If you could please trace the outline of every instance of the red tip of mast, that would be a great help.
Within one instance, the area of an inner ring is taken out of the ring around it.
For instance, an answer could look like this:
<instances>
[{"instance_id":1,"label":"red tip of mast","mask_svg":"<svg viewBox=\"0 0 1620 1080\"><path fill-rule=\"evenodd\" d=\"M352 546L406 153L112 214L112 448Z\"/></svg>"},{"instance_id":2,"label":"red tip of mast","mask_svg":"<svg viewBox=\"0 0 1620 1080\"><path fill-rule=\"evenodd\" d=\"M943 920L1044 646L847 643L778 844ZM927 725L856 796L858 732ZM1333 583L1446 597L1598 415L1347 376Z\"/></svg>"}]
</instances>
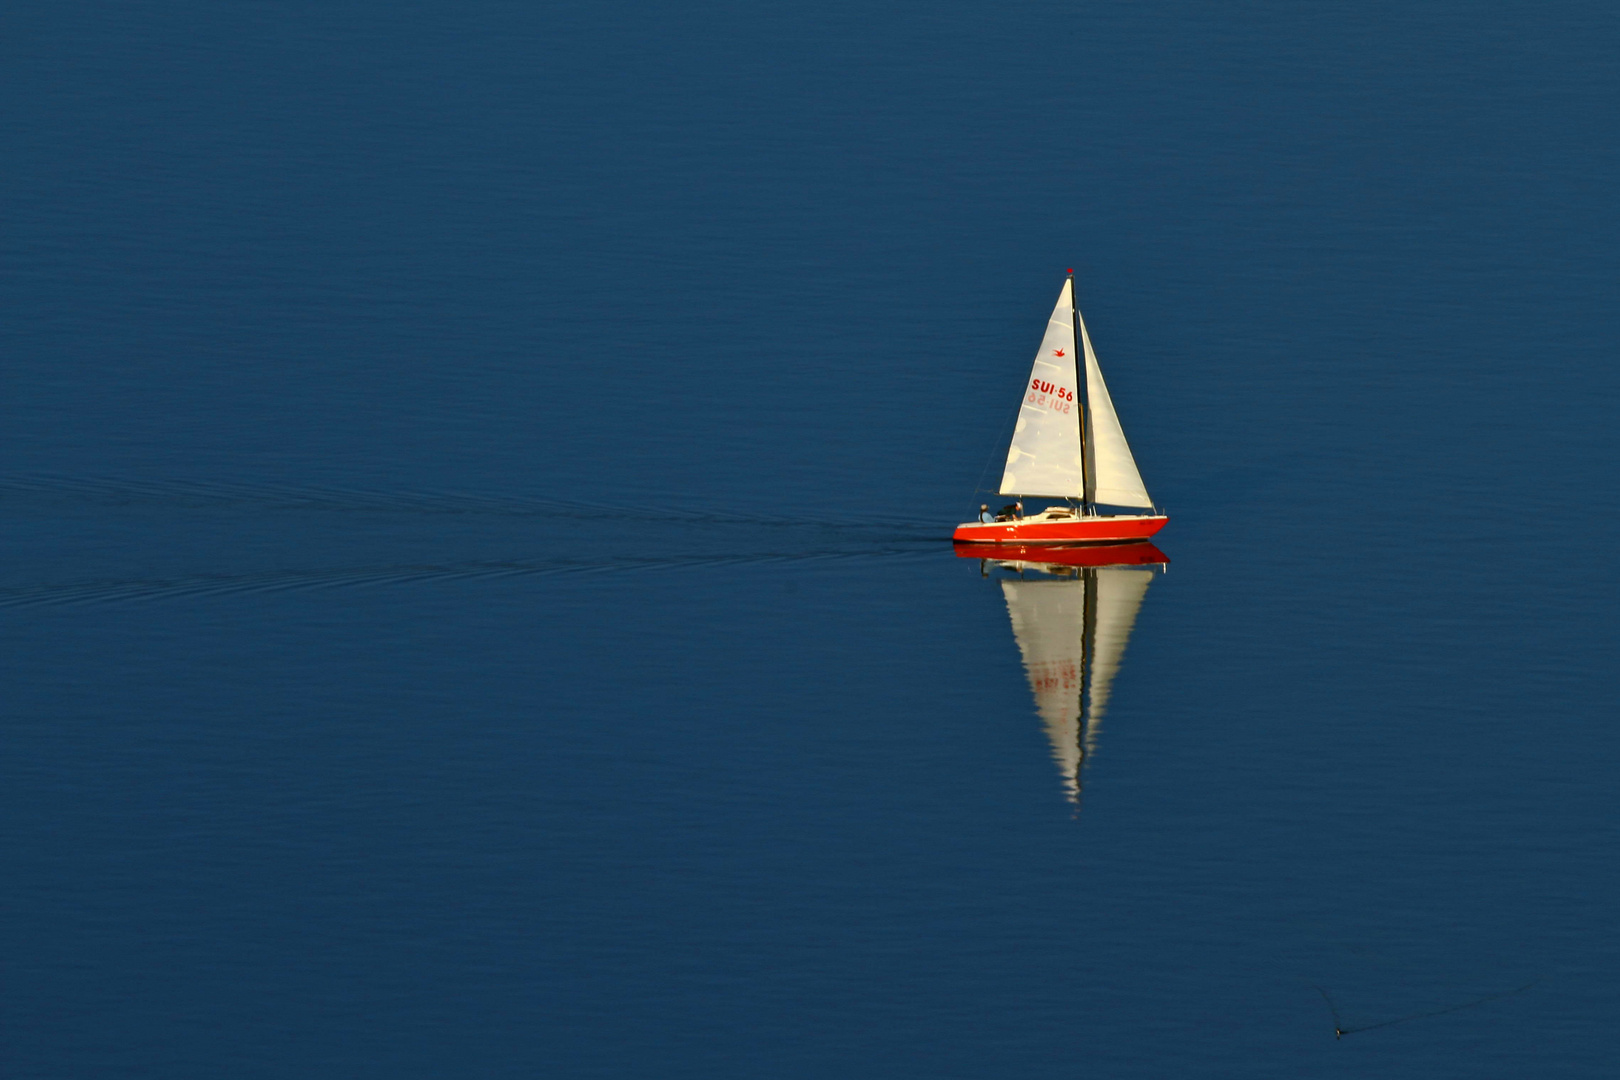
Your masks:
<instances>
[{"instance_id":1,"label":"red tip of mast","mask_svg":"<svg viewBox=\"0 0 1620 1080\"><path fill-rule=\"evenodd\" d=\"M1075 272L1074 271L1073 268L1068 268L1067 273L1071 275Z\"/></svg>"}]
</instances>

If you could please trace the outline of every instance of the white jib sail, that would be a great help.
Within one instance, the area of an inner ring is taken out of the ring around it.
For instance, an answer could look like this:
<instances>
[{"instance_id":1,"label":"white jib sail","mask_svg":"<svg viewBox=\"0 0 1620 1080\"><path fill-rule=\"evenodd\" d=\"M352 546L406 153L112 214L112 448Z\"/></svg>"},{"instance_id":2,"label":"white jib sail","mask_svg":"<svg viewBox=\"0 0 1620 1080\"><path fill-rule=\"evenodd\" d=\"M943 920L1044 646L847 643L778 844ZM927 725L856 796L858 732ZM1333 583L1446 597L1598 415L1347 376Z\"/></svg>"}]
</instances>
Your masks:
<instances>
[{"instance_id":1,"label":"white jib sail","mask_svg":"<svg viewBox=\"0 0 1620 1080\"><path fill-rule=\"evenodd\" d=\"M1024 392L999 491L1007 495L1029 495L1065 498L1083 496L1083 470L1078 418L1081 405L1074 348L1072 281L1066 281L1051 317Z\"/></svg>"},{"instance_id":2,"label":"white jib sail","mask_svg":"<svg viewBox=\"0 0 1620 1080\"><path fill-rule=\"evenodd\" d=\"M1118 671L1135 621L1153 575L1152 570L1118 567L1096 570L1096 598L1089 686L1086 735L1088 753L1095 749L1094 743L1109 700L1113 681Z\"/></svg>"},{"instance_id":3,"label":"white jib sail","mask_svg":"<svg viewBox=\"0 0 1620 1080\"><path fill-rule=\"evenodd\" d=\"M1154 505L1146 490L1115 411L1082 318L1079 328L1085 359L1087 400L1089 404L1092 459L1094 470L1092 499L1097 503L1130 507L1150 508Z\"/></svg>"},{"instance_id":4,"label":"white jib sail","mask_svg":"<svg viewBox=\"0 0 1620 1080\"><path fill-rule=\"evenodd\" d=\"M1002 580L1001 584L1038 713L1051 743L1054 758L1062 775L1066 793L1071 800L1078 798L1081 760L1081 718L1080 679L1084 661L1085 587L1081 580L1021 581Z\"/></svg>"}]
</instances>

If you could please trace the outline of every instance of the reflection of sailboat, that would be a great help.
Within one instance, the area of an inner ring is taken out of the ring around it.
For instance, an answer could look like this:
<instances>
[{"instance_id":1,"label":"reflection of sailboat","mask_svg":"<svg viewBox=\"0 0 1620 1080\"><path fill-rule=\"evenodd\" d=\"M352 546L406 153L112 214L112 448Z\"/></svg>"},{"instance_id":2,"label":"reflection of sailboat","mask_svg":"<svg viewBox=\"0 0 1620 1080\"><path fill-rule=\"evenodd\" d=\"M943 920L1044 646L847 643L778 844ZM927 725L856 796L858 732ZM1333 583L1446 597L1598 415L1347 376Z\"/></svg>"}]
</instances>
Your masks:
<instances>
[{"instance_id":1,"label":"reflection of sailboat","mask_svg":"<svg viewBox=\"0 0 1620 1080\"><path fill-rule=\"evenodd\" d=\"M1003 578L1001 585L1038 712L1048 733L1070 801L1078 802L1082 785L1082 770L1095 749L1097 736L1124 652L1154 570L1143 565L1071 566L1014 562L1000 564L1008 569L1038 568L1055 576L1039 578ZM1154 548L1159 564L1168 561Z\"/></svg>"},{"instance_id":2,"label":"reflection of sailboat","mask_svg":"<svg viewBox=\"0 0 1620 1080\"><path fill-rule=\"evenodd\" d=\"M1003 544L991 549L981 544L957 541L952 546L957 557L978 559L985 564L1015 570L1030 568L1049 573L1061 573L1063 567L1169 564L1166 554L1150 542L1104 545L1078 544L1072 545L1022 544Z\"/></svg>"}]
</instances>

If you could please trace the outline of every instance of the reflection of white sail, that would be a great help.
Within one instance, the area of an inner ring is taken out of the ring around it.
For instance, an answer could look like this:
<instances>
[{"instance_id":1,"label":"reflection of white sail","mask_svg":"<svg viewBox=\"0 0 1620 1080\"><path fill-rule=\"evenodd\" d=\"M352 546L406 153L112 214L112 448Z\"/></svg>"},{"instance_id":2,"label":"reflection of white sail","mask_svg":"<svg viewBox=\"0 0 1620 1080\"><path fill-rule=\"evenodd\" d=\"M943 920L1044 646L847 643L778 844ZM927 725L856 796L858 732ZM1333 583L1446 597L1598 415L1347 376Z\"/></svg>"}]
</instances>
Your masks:
<instances>
[{"instance_id":1,"label":"reflection of white sail","mask_svg":"<svg viewBox=\"0 0 1620 1080\"><path fill-rule=\"evenodd\" d=\"M1035 699L1036 708L1046 728L1071 799L1077 797L1082 742L1080 680L1084 662L1085 584L1082 580L1001 581L1015 635Z\"/></svg>"},{"instance_id":2,"label":"reflection of white sail","mask_svg":"<svg viewBox=\"0 0 1620 1080\"><path fill-rule=\"evenodd\" d=\"M1079 799L1081 767L1094 746L1096 727L1106 709L1111 688L1153 571L1146 569L1109 567L1083 570L1073 579L1001 581L1013 628L1040 715L1071 801Z\"/></svg>"},{"instance_id":3,"label":"reflection of white sail","mask_svg":"<svg viewBox=\"0 0 1620 1080\"><path fill-rule=\"evenodd\" d=\"M1128 640L1152 575L1151 571L1114 567L1095 570L1094 628L1092 635L1090 676L1088 682L1088 705L1085 735L1087 753L1092 751L1100 722L1106 710L1113 680L1119 669Z\"/></svg>"}]
</instances>

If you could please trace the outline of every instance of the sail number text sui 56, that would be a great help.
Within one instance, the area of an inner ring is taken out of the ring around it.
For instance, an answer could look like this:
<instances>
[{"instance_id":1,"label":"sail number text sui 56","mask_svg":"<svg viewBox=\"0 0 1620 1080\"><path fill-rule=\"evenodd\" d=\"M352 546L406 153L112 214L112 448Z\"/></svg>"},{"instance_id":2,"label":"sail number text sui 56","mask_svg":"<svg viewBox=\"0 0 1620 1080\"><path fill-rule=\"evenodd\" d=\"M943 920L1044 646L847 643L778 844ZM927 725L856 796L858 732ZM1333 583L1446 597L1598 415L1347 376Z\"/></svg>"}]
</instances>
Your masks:
<instances>
[{"instance_id":1,"label":"sail number text sui 56","mask_svg":"<svg viewBox=\"0 0 1620 1080\"><path fill-rule=\"evenodd\" d=\"M1027 399L1028 404L1050 407L1053 411L1068 413L1074 398L1074 391L1037 378L1031 380L1031 389Z\"/></svg>"}]
</instances>

